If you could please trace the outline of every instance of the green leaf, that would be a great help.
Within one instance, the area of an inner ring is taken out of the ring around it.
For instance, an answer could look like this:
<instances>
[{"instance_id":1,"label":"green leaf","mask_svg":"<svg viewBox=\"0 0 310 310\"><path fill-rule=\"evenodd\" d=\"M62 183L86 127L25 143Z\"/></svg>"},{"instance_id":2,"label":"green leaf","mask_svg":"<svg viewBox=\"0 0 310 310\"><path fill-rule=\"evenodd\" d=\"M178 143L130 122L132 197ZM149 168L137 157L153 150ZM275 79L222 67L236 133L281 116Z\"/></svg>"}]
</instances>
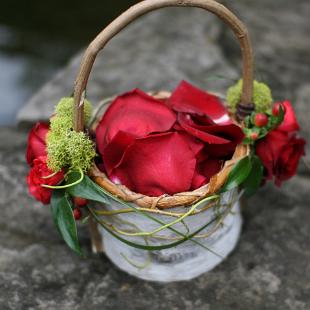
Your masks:
<instances>
[{"instance_id":1,"label":"green leaf","mask_svg":"<svg viewBox=\"0 0 310 310\"><path fill-rule=\"evenodd\" d=\"M285 112L282 106L280 105L279 109L279 113L277 117L276 118L276 127L278 127L283 121L285 116Z\"/></svg>"},{"instance_id":2,"label":"green leaf","mask_svg":"<svg viewBox=\"0 0 310 310\"><path fill-rule=\"evenodd\" d=\"M244 120L245 126L245 128L249 128L251 125L251 117L250 116L246 116Z\"/></svg>"},{"instance_id":3,"label":"green leaf","mask_svg":"<svg viewBox=\"0 0 310 310\"><path fill-rule=\"evenodd\" d=\"M69 247L78 254L82 255L78 239L77 232L76 224L73 213L72 208L71 201L69 201L67 193L63 190L54 190L51 201L51 206L53 218L57 228L62 237Z\"/></svg>"},{"instance_id":4,"label":"green leaf","mask_svg":"<svg viewBox=\"0 0 310 310\"><path fill-rule=\"evenodd\" d=\"M250 196L254 194L257 191L261 184L263 177L264 172L264 168L262 163L258 156L255 155L251 157L252 167L251 172L243 183L242 185L245 190L245 195Z\"/></svg>"},{"instance_id":5,"label":"green leaf","mask_svg":"<svg viewBox=\"0 0 310 310\"><path fill-rule=\"evenodd\" d=\"M283 122L285 114L284 110L282 106L280 106L279 109L279 114L276 116L275 116L272 114L271 113L269 125L267 129L270 131L275 128L276 128Z\"/></svg>"},{"instance_id":6,"label":"green leaf","mask_svg":"<svg viewBox=\"0 0 310 310\"><path fill-rule=\"evenodd\" d=\"M83 181L78 184L68 188L67 191L72 197L76 196L93 201L95 201L103 203L109 203L110 199L109 199L104 195L103 194L102 188L92 181L89 177L85 176L84 175ZM79 179L81 173L77 172L73 172L71 173L70 173L67 179L67 183L72 183Z\"/></svg>"},{"instance_id":7,"label":"green leaf","mask_svg":"<svg viewBox=\"0 0 310 310\"><path fill-rule=\"evenodd\" d=\"M249 156L245 157L239 161L238 161L229 174L226 182L222 188L221 191L222 193L233 189L241 185L246 179L250 173L251 172L252 164Z\"/></svg>"},{"instance_id":8,"label":"green leaf","mask_svg":"<svg viewBox=\"0 0 310 310\"><path fill-rule=\"evenodd\" d=\"M246 145L247 144L254 144L254 141L253 140L249 138L245 138L242 143Z\"/></svg>"},{"instance_id":9,"label":"green leaf","mask_svg":"<svg viewBox=\"0 0 310 310\"><path fill-rule=\"evenodd\" d=\"M260 129L259 132L259 139L263 138L264 137L268 134L269 130L266 128L264 127Z\"/></svg>"}]
</instances>

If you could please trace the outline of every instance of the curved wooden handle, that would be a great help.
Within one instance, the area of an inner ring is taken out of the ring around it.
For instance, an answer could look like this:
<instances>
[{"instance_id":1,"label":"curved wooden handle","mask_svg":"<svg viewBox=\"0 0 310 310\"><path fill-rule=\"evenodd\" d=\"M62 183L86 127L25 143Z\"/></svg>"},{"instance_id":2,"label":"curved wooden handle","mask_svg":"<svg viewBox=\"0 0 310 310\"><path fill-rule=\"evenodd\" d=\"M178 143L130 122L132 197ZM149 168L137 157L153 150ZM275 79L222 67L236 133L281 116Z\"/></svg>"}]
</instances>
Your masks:
<instances>
[{"instance_id":1,"label":"curved wooden handle","mask_svg":"<svg viewBox=\"0 0 310 310\"><path fill-rule=\"evenodd\" d=\"M113 37L134 20L147 13L165 7L196 7L204 9L216 15L226 23L233 31L239 41L241 48L243 63L243 85L241 102L244 106L252 104L253 88L253 55L252 48L248 32L243 23L230 11L224 6L213 0L144 0L130 8L117 18L102 31L91 43L85 52L75 84L74 97L74 119L73 126L75 131L82 131L84 128L84 112L83 105L84 99L83 93L86 88L90 73L97 55Z\"/></svg>"}]
</instances>

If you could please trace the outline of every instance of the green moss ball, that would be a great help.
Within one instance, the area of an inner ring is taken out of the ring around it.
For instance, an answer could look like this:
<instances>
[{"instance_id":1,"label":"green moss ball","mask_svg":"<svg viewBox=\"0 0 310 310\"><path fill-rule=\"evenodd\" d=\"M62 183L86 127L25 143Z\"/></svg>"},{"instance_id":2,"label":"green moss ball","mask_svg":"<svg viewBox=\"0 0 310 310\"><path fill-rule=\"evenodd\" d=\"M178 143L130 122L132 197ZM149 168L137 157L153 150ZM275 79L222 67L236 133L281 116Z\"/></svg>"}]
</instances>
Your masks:
<instances>
[{"instance_id":1,"label":"green moss ball","mask_svg":"<svg viewBox=\"0 0 310 310\"><path fill-rule=\"evenodd\" d=\"M253 97L253 101L255 105L256 112L266 112L271 109L271 106L273 101L272 94L270 88L266 84L255 81L254 82ZM227 103L229 107L232 112L236 112L236 106L240 103L243 83L240 79L236 84L229 88L227 94Z\"/></svg>"},{"instance_id":2,"label":"green moss ball","mask_svg":"<svg viewBox=\"0 0 310 310\"><path fill-rule=\"evenodd\" d=\"M56 106L55 111L57 116L64 117L71 117L72 120L73 118L73 109L74 99L71 97L63 97ZM84 120L86 125L89 121L91 117L92 109L91 103L87 100L85 98L84 103Z\"/></svg>"}]
</instances>

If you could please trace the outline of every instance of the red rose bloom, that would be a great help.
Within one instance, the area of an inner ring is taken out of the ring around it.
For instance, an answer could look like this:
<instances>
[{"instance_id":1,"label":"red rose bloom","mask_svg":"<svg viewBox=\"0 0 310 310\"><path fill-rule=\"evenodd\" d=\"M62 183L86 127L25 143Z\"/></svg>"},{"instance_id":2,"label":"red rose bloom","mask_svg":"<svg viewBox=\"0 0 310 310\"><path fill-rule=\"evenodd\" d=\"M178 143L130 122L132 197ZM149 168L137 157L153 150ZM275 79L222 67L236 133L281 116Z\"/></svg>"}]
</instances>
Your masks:
<instances>
[{"instance_id":1,"label":"red rose bloom","mask_svg":"<svg viewBox=\"0 0 310 310\"><path fill-rule=\"evenodd\" d=\"M61 171L49 178L43 178L54 174L48 167L46 163L46 156L41 156L33 160L33 166L27 178L27 182L29 191L36 199L44 204L49 204L51 197L52 193L52 189L45 188L41 186L42 184L54 186L60 183L64 179L64 175L63 171Z\"/></svg>"},{"instance_id":2,"label":"red rose bloom","mask_svg":"<svg viewBox=\"0 0 310 310\"><path fill-rule=\"evenodd\" d=\"M140 90L134 90L116 98L107 110L96 129L96 138L98 150L102 157L103 166L106 173L114 183L126 185L131 190L151 196L159 196L165 194L171 194L195 189L207 183L213 175L221 169L224 160L231 157L237 145L242 142L244 135L241 128L231 122L226 109L217 97L204 91L198 89L186 82L182 82L168 100L158 100L146 94Z\"/></svg>"},{"instance_id":3,"label":"red rose bloom","mask_svg":"<svg viewBox=\"0 0 310 310\"><path fill-rule=\"evenodd\" d=\"M287 180L296 174L298 163L301 156L305 155L304 147L305 145L305 140L301 138L297 138L294 134L291 138L289 134L282 132L278 130L273 130L262 140L257 143L256 150L257 155L259 156L267 172L267 179L271 179L275 176L275 184L280 186L283 181Z\"/></svg>"},{"instance_id":4,"label":"red rose bloom","mask_svg":"<svg viewBox=\"0 0 310 310\"><path fill-rule=\"evenodd\" d=\"M26 159L29 165L32 165L34 159L39 157L40 156L46 156L46 136L49 129L49 128L48 124L38 122L32 129L29 134L28 138L28 142L26 155Z\"/></svg>"},{"instance_id":5,"label":"red rose bloom","mask_svg":"<svg viewBox=\"0 0 310 310\"><path fill-rule=\"evenodd\" d=\"M271 179L275 176L275 185L280 186L283 181L287 180L296 174L297 167L301 156L305 155L305 140L296 136L296 133L299 129L295 114L290 102L286 101L283 104L285 108L285 116L283 121L279 126L279 127L270 132L265 138L259 141L256 146L256 153L260 158L266 170L266 178Z\"/></svg>"}]
</instances>

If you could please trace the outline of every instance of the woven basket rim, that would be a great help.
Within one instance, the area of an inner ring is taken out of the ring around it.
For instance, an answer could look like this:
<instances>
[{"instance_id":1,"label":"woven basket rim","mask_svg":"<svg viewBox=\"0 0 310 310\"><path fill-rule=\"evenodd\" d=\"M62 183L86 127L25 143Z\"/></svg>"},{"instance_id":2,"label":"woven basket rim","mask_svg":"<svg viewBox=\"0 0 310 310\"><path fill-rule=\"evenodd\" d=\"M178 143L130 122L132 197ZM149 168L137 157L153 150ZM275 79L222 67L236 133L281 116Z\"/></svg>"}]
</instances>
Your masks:
<instances>
[{"instance_id":1,"label":"woven basket rim","mask_svg":"<svg viewBox=\"0 0 310 310\"><path fill-rule=\"evenodd\" d=\"M104 172L100 171L98 167L94 164L90 170L89 175L95 183L118 198L126 202L134 203L140 207L144 208L161 209L165 209L183 206L186 207L217 192L224 184L233 166L241 159L249 154L249 145L238 144L232 158L225 162L221 170L211 178L209 182L196 190L178 193L171 195L166 194L161 196L155 197L149 196L132 191L124 185L113 183ZM158 99L166 99L172 94L167 91L159 91L157 92L151 92L147 93ZM98 113L90 127L91 132L95 132L97 126L101 118L104 113ZM111 104L115 96L102 101L107 105ZM242 127L241 125L236 122L238 126Z\"/></svg>"}]
</instances>

